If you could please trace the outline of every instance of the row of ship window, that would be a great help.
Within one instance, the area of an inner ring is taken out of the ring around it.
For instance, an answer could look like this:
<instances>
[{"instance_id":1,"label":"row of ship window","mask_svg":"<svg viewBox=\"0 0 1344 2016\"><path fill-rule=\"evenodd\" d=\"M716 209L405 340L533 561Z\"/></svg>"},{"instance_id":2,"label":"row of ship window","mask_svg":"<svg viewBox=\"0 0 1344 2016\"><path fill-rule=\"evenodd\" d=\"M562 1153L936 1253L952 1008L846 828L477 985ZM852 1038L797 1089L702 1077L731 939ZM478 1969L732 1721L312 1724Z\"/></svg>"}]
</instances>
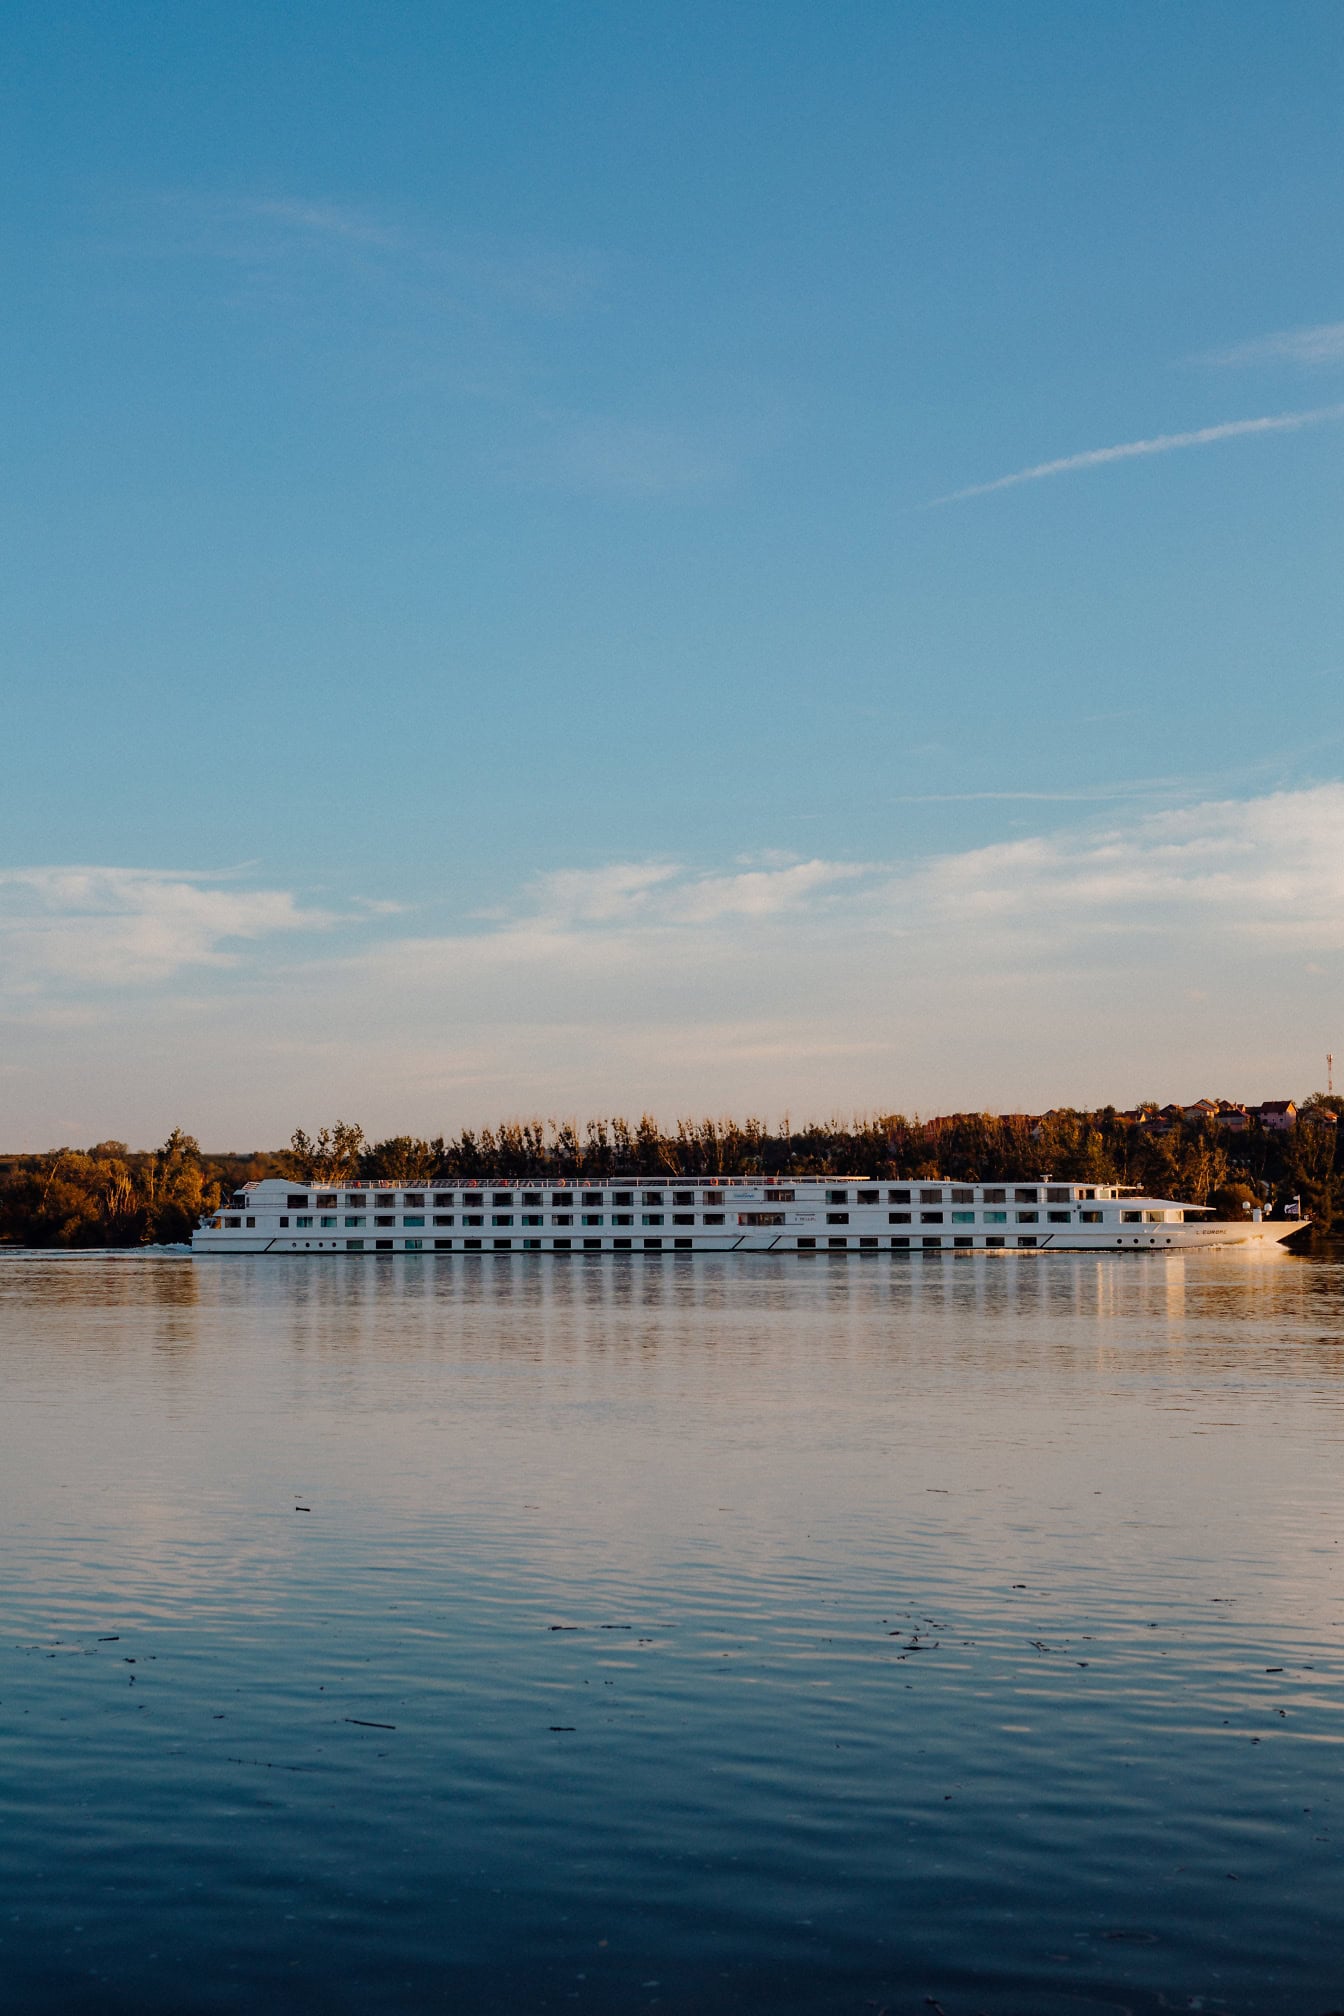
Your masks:
<instances>
[{"instance_id":1,"label":"row of ship window","mask_svg":"<svg viewBox=\"0 0 1344 2016\"><path fill-rule=\"evenodd\" d=\"M1040 1187L1011 1187L992 1187L952 1187L888 1187L884 1201L893 1204L1033 1204L1042 1202ZM695 1190L627 1189L608 1191L577 1189L548 1193L551 1208L571 1209L580 1204L600 1208L645 1205L693 1206L697 1201ZM479 1191L458 1195L452 1192L403 1192L402 1204L406 1209L462 1207L541 1207L549 1200L543 1191ZM348 1209L376 1210L397 1208L398 1192L350 1194L288 1195L288 1211ZM878 1205L884 1198L880 1188L827 1188L827 1205ZM794 1188L769 1186L761 1192L766 1205L795 1202L798 1194ZM1045 1191L1046 1204L1067 1204L1076 1201L1071 1188L1049 1186ZM728 1197L722 1189L702 1189L698 1202L706 1206L724 1205ZM1091 1200L1096 1193L1082 1188L1076 1194L1079 1200Z\"/></svg>"},{"instance_id":2,"label":"row of ship window","mask_svg":"<svg viewBox=\"0 0 1344 2016\"><path fill-rule=\"evenodd\" d=\"M354 1252L363 1250L421 1252L428 1246L441 1251L571 1251L634 1250L636 1243L632 1237L570 1239L560 1237L544 1243L540 1238L466 1238L459 1242L449 1238L422 1239L354 1238L331 1242L332 1247ZM879 1249L884 1242L875 1235L853 1238L800 1236L793 1243L800 1252L822 1249ZM955 1247L968 1249L975 1243L970 1236L953 1237L950 1242L938 1235L920 1237L892 1236L885 1243L894 1249ZM694 1241L688 1238L642 1238L637 1245L644 1250L679 1249L694 1250ZM1008 1242L1005 1236L988 1235L982 1241L986 1248L1003 1248ZM1022 1249L1039 1245L1037 1235L1020 1235L1013 1242Z\"/></svg>"},{"instance_id":3,"label":"row of ship window","mask_svg":"<svg viewBox=\"0 0 1344 2016\"><path fill-rule=\"evenodd\" d=\"M371 1222L366 1214L279 1216L280 1229L337 1229L363 1229ZM922 1210L917 1217L921 1224L1004 1224L1010 1221L1008 1211L989 1209L978 1214L972 1210ZM488 1221L492 1228L541 1227L546 1221L540 1213L491 1213ZM605 1213L552 1213L549 1223L554 1227L571 1226L576 1220L584 1227L600 1227L606 1223ZM785 1224L784 1213L737 1213L737 1224L757 1227ZM400 1229L421 1229L428 1223L424 1214L401 1214ZM1040 1210L1019 1209L1012 1215L1016 1224L1040 1223ZM374 1214L371 1221L375 1228L396 1229L399 1220L395 1214ZM727 1220L724 1212L701 1212L698 1222L705 1226L723 1226ZM1046 1222L1065 1225L1074 1221L1069 1210L1047 1210ZM643 1212L639 1221L645 1227L663 1226L666 1213ZM461 1213L463 1227L484 1227L486 1220L484 1213ZM694 1212L670 1214L672 1225L694 1226L698 1221ZM912 1211L889 1211L889 1224L909 1224L914 1220ZM453 1227L457 1221L454 1214L434 1214L431 1221L436 1228ZM849 1224L850 1212L830 1210L826 1215L827 1224ZM612 1226L633 1226L634 1213L617 1213L610 1214ZM1082 1223L1102 1223L1100 1210L1083 1210L1078 1214ZM222 1221L230 1228L238 1227L240 1220L231 1217ZM250 1228L256 1221L250 1217L246 1222Z\"/></svg>"}]
</instances>

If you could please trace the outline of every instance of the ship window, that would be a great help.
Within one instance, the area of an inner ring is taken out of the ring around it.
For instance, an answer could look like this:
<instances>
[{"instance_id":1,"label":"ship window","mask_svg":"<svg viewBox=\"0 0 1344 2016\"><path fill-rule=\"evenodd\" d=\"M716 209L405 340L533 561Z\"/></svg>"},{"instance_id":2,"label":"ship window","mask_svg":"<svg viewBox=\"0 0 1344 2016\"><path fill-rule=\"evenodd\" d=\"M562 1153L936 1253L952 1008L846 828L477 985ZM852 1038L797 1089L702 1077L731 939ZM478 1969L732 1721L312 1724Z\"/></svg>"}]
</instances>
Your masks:
<instances>
[{"instance_id":1,"label":"ship window","mask_svg":"<svg viewBox=\"0 0 1344 2016\"><path fill-rule=\"evenodd\" d=\"M653 1237L643 1239L643 1245L646 1250L661 1249L663 1244L662 1237Z\"/></svg>"},{"instance_id":2,"label":"ship window","mask_svg":"<svg viewBox=\"0 0 1344 2016\"><path fill-rule=\"evenodd\" d=\"M672 1201L674 1205L683 1206L691 1206L694 1201L694 1193L690 1191L677 1191L673 1193Z\"/></svg>"},{"instance_id":3,"label":"ship window","mask_svg":"<svg viewBox=\"0 0 1344 2016\"><path fill-rule=\"evenodd\" d=\"M1066 1204L1070 1202L1070 1193L1067 1188L1051 1187L1046 1190L1046 1202L1053 1204Z\"/></svg>"},{"instance_id":4,"label":"ship window","mask_svg":"<svg viewBox=\"0 0 1344 2016\"><path fill-rule=\"evenodd\" d=\"M1018 1203L1035 1203L1039 1201L1039 1192L1033 1188L1015 1188L1014 1193L1014 1201Z\"/></svg>"},{"instance_id":5,"label":"ship window","mask_svg":"<svg viewBox=\"0 0 1344 2016\"><path fill-rule=\"evenodd\" d=\"M612 1221L613 1225L629 1225L633 1223L633 1214L626 1212L612 1214Z\"/></svg>"},{"instance_id":6,"label":"ship window","mask_svg":"<svg viewBox=\"0 0 1344 2016\"><path fill-rule=\"evenodd\" d=\"M454 1243L452 1239L436 1238L434 1244L436 1250L452 1250Z\"/></svg>"},{"instance_id":7,"label":"ship window","mask_svg":"<svg viewBox=\"0 0 1344 2016\"><path fill-rule=\"evenodd\" d=\"M988 1224L1007 1224L1007 1211L986 1210L984 1214L984 1221Z\"/></svg>"},{"instance_id":8,"label":"ship window","mask_svg":"<svg viewBox=\"0 0 1344 2016\"><path fill-rule=\"evenodd\" d=\"M828 1211L827 1216L827 1224L847 1224L849 1220L849 1213L845 1211Z\"/></svg>"},{"instance_id":9,"label":"ship window","mask_svg":"<svg viewBox=\"0 0 1344 2016\"><path fill-rule=\"evenodd\" d=\"M482 1226L484 1221L482 1215L478 1213L464 1215L462 1223L466 1226Z\"/></svg>"},{"instance_id":10,"label":"ship window","mask_svg":"<svg viewBox=\"0 0 1344 2016\"><path fill-rule=\"evenodd\" d=\"M647 1226L662 1225L664 1214L660 1212L646 1213L641 1214L641 1222Z\"/></svg>"},{"instance_id":11,"label":"ship window","mask_svg":"<svg viewBox=\"0 0 1344 2016\"><path fill-rule=\"evenodd\" d=\"M404 1200L404 1205L409 1208L423 1208L425 1201L424 1193L406 1193Z\"/></svg>"},{"instance_id":12,"label":"ship window","mask_svg":"<svg viewBox=\"0 0 1344 2016\"><path fill-rule=\"evenodd\" d=\"M584 1251L601 1251L602 1242L600 1238L585 1238L582 1243Z\"/></svg>"},{"instance_id":13,"label":"ship window","mask_svg":"<svg viewBox=\"0 0 1344 2016\"><path fill-rule=\"evenodd\" d=\"M702 1202L705 1206L722 1205L724 1201L724 1197L722 1191L705 1191L702 1195Z\"/></svg>"},{"instance_id":14,"label":"ship window","mask_svg":"<svg viewBox=\"0 0 1344 2016\"><path fill-rule=\"evenodd\" d=\"M613 1247L618 1250L630 1250L632 1246L632 1240L629 1238L617 1238L613 1240Z\"/></svg>"},{"instance_id":15,"label":"ship window","mask_svg":"<svg viewBox=\"0 0 1344 2016\"><path fill-rule=\"evenodd\" d=\"M926 1248L941 1248L942 1244L941 1236L935 1235L933 1236L924 1236L921 1241L922 1246Z\"/></svg>"},{"instance_id":16,"label":"ship window","mask_svg":"<svg viewBox=\"0 0 1344 2016\"><path fill-rule=\"evenodd\" d=\"M876 1237L868 1236L866 1237L861 1237L859 1241L860 1249L877 1248L879 1242Z\"/></svg>"},{"instance_id":17,"label":"ship window","mask_svg":"<svg viewBox=\"0 0 1344 2016\"><path fill-rule=\"evenodd\" d=\"M559 1251L567 1251L571 1250L573 1241L569 1238L558 1238L553 1241L554 1250Z\"/></svg>"},{"instance_id":18,"label":"ship window","mask_svg":"<svg viewBox=\"0 0 1344 2016\"><path fill-rule=\"evenodd\" d=\"M895 1212L889 1212L889 1224L909 1224L911 1220L911 1213L907 1211Z\"/></svg>"},{"instance_id":19,"label":"ship window","mask_svg":"<svg viewBox=\"0 0 1344 2016\"><path fill-rule=\"evenodd\" d=\"M985 1188L982 1193L982 1201L987 1204L1001 1204L1006 1202L1006 1190L1002 1188Z\"/></svg>"},{"instance_id":20,"label":"ship window","mask_svg":"<svg viewBox=\"0 0 1344 2016\"><path fill-rule=\"evenodd\" d=\"M375 1248L379 1251L392 1251L394 1243L391 1239L384 1238L375 1240Z\"/></svg>"},{"instance_id":21,"label":"ship window","mask_svg":"<svg viewBox=\"0 0 1344 2016\"><path fill-rule=\"evenodd\" d=\"M307 1207L308 1199L306 1194L288 1194L286 1201L288 1210L302 1210Z\"/></svg>"},{"instance_id":22,"label":"ship window","mask_svg":"<svg viewBox=\"0 0 1344 2016\"><path fill-rule=\"evenodd\" d=\"M707 1226L724 1224L724 1214L720 1212L705 1212L703 1216L703 1223Z\"/></svg>"},{"instance_id":23,"label":"ship window","mask_svg":"<svg viewBox=\"0 0 1344 2016\"><path fill-rule=\"evenodd\" d=\"M919 1195L921 1204L940 1204L943 1200L942 1188L921 1188Z\"/></svg>"},{"instance_id":24,"label":"ship window","mask_svg":"<svg viewBox=\"0 0 1344 2016\"><path fill-rule=\"evenodd\" d=\"M920 1222L927 1224L942 1224L944 1214L940 1211L925 1211L920 1212Z\"/></svg>"},{"instance_id":25,"label":"ship window","mask_svg":"<svg viewBox=\"0 0 1344 2016\"><path fill-rule=\"evenodd\" d=\"M241 1219L237 1217L225 1217L224 1224L226 1229L240 1229Z\"/></svg>"},{"instance_id":26,"label":"ship window","mask_svg":"<svg viewBox=\"0 0 1344 2016\"><path fill-rule=\"evenodd\" d=\"M1143 1219L1143 1213L1140 1211L1121 1211L1121 1222L1130 1224L1137 1223L1141 1223Z\"/></svg>"},{"instance_id":27,"label":"ship window","mask_svg":"<svg viewBox=\"0 0 1344 2016\"><path fill-rule=\"evenodd\" d=\"M1029 1224L1038 1222L1039 1212L1034 1211L1017 1211L1015 1220L1020 1224Z\"/></svg>"},{"instance_id":28,"label":"ship window","mask_svg":"<svg viewBox=\"0 0 1344 2016\"><path fill-rule=\"evenodd\" d=\"M513 1222L512 1216L508 1214L493 1214L491 1220L492 1226L499 1227L511 1227ZM501 1201L496 1198L496 1202Z\"/></svg>"},{"instance_id":29,"label":"ship window","mask_svg":"<svg viewBox=\"0 0 1344 2016\"><path fill-rule=\"evenodd\" d=\"M874 1190L860 1190L856 1192L856 1202L861 1205L870 1205L879 1203L879 1191Z\"/></svg>"},{"instance_id":30,"label":"ship window","mask_svg":"<svg viewBox=\"0 0 1344 2016\"><path fill-rule=\"evenodd\" d=\"M655 1190L642 1192L642 1202L647 1205L662 1204L664 1200L662 1192Z\"/></svg>"},{"instance_id":31,"label":"ship window","mask_svg":"<svg viewBox=\"0 0 1344 2016\"><path fill-rule=\"evenodd\" d=\"M599 1213L586 1213L581 1213L581 1223L586 1226L602 1226L604 1217Z\"/></svg>"},{"instance_id":32,"label":"ship window","mask_svg":"<svg viewBox=\"0 0 1344 2016\"><path fill-rule=\"evenodd\" d=\"M974 1191L968 1188L954 1188L951 1192L951 1203L956 1204L972 1204L974 1200Z\"/></svg>"},{"instance_id":33,"label":"ship window","mask_svg":"<svg viewBox=\"0 0 1344 2016\"><path fill-rule=\"evenodd\" d=\"M347 1229L352 1228L362 1228L365 1222L364 1217L360 1215L347 1215L344 1222Z\"/></svg>"},{"instance_id":34,"label":"ship window","mask_svg":"<svg viewBox=\"0 0 1344 2016\"><path fill-rule=\"evenodd\" d=\"M524 1192L521 1198L522 1204L526 1207L538 1207L542 1205L543 1199L541 1192Z\"/></svg>"},{"instance_id":35,"label":"ship window","mask_svg":"<svg viewBox=\"0 0 1344 2016\"><path fill-rule=\"evenodd\" d=\"M346 1251L363 1251L366 1242L361 1238L352 1238L346 1240Z\"/></svg>"},{"instance_id":36,"label":"ship window","mask_svg":"<svg viewBox=\"0 0 1344 2016\"><path fill-rule=\"evenodd\" d=\"M755 1226L779 1226L785 1224L785 1214L781 1212L758 1212L738 1213L738 1225ZM836 1222L844 1222L842 1214L836 1214Z\"/></svg>"},{"instance_id":37,"label":"ship window","mask_svg":"<svg viewBox=\"0 0 1344 2016\"><path fill-rule=\"evenodd\" d=\"M573 1212L552 1213L552 1225L557 1226L567 1226L573 1223Z\"/></svg>"},{"instance_id":38,"label":"ship window","mask_svg":"<svg viewBox=\"0 0 1344 2016\"><path fill-rule=\"evenodd\" d=\"M492 1198L494 1206L511 1206L514 1200L511 1192L495 1193Z\"/></svg>"},{"instance_id":39,"label":"ship window","mask_svg":"<svg viewBox=\"0 0 1344 2016\"><path fill-rule=\"evenodd\" d=\"M404 1249L408 1251L418 1251L423 1249L423 1241L419 1238L412 1238L404 1240Z\"/></svg>"},{"instance_id":40,"label":"ship window","mask_svg":"<svg viewBox=\"0 0 1344 2016\"><path fill-rule=\"evenodd\" d=\"M601 1206L604 1200L601 1191L586 1191L583 1196L583 1202L585 1206Z\"/></svg>"},{"instance_id":41,"label":"ship window","mask_svg":"<svg viewBox=\"0 0 1344 2016\"><path fill-rule=\"evenodd\" d=\"M813 1250L816 1246L816 1237L800 1236L797 1242L798 1250Z\"/></svg>"},{"instance_id":42,"label":"ship window","mask_svg":"<svg viewBox=\"0 0 1344 2016\"><path fill-rule=\"evenodd\" d=\"M674 1212L672 1222L676 1225L694 1225L694 1212Z\"/></svg>"},{"instance_id":43,"label":"ship window","mask_svg":"<svg viewBox=\"0 0 1344 2016\"><path fill-rule=\"evenodd\" d=\"M395 1215L387 1214L380 1215L375 1215L374 1222L376 1227L392 1227L395 1223Z\"/></svg>"},{"instance_id":44,"label":"ship window","mask_svg":"<svg viewBox=\"0 0 1344 2016\"><path fill-rule=\"evenodd\" d=\"M405 1215L402 1222L404 1227L422 1227L424 1224L424 1218L423 1214L417 1214L413 1215Z\"/></svg>"},{"instance_id":45,"label":"ship window","mask_svg":"<svg viewBox=\"0 0 1344 2016\"><path fill-rule=\"evenodd\" d=\"M694 1243L692 1239L686 1238L678 1238L673 1241L674 1248L678 1250L693 1250Z\"/></svg>"},{"instance_id":46,"label":"ship window","mask_svg":"<svg viewBox=\"0 0 1344 2016\"><path fill-rule=\"evenodd\" d=\"M827 1242L828 1248L835 1249L847 1249L849 1243L847 1238L842 1236L833 1236L828 1238Z\"/></svg>"},{"instance_id":47,"label":"ship window","mask_svg":"<svg viewBox=\"0 0 1344 2016\"><path fill-rule=\"evenodd\" d=\"M336 1208L337 1198L335 1194L327 1195L323 1194L316 1197L316 1208L319 1210Z\"/></svg>"},{"instance_id":48,"label":"ship window","mask_svg":"<svg viewBox=\"0 0 1344 2016\"><path fill-rule=\"evenodd\" d=\"M483 1243L481 1239L470 1237L464 1240L464 1247L466 1250L481 1251Z\"/></svg>"},{"instance_id":49,"label":"ship window","mask_svg":"<svg viewBox=\"0 0 1344 2016\"><path fill-rule=\"evenodd\" d=\"M795 1202L795 1191L791 1188L768 1188L765 1193L765 1201L769 1203Z\"/></svg>"},{"instance_id":50,"label":"ship window","mask_svg":"<svg viewBox=\"0 0 1344 2016\"><path fill-rule=\"evenodd\" d=\"M312 1225L313 1221L311 1216L300 1216L295 1219L296 1229L310 1229Z\"/></svg>"},{"instance_id":51,"label":"ship window","mask_svg":"<svg viewBox=\"0 0 1344 2016\"><path fill-rule=\"evenodd\" d=\"M338 1221L336 1215L322 1215L319 1220L319 1225L321 1229L331 1229L336 1227Z\"/></svg>"},{"instance_id":52,"label":"ship window","mask_svg":"<svg viewBox=\"0 0 1344 2016\"><path fill-rule=\"evenodd\" d=\"M435 1193L433 1201L436 1208L452 1207L454 1201L454 1193Z\"/></svg>"},{"instance_id":53,"label":"ship window","mask_svg":"<svg viewBox=\"0 0 1344 2016\"><path fill-rule=\"evenodd\" d=\"M891 1239L891 1246L894 1248L908 1248L910 1244L910 1240L908 1236L896 1236Z\"/></svg>"},{"instance_id":54,"label":"ship window","mask_svg":"<svg viewBox=\"0 0 1344 2016\"><path fill-rule=\"evenodd\" d=\"M1006 1242L1002 1235L992 1235L987 1237L985 1243L987 1248L1003 1248Z\"/></svg>"},{"instance_id":55,"label":"ship window","mask_svg":"<svg viewBox=\"0 0 1344 2016\"><path fill-rule=\"evenodd\" d=\"M953 1242L953 1247L961 1249L973 1247L973 1239L968 1236L963 1235L954 1237Z\"/></svg>"},{"instance_id":56,"label":"ship window","mask_svg":"<svg viewBox=\"0 0 1344 2016\"><path fill-rule=\"evenodd\" d=\"M843 1189L827 1189L827 1204L844 1204L848 1202L848 1191Z\"/></svg>"},{"instance_id":57,"label":"ship window","mask_svg":"<svg viewBox=\"0 0 1344 2016\"><path fill-rule=\"evenodd\" d=\"M1082 1223L1091 1224L1101 1224L1104 1215L1098 1210L1085 1210L1080 1211L1080 1219Z\"/></svg>"},{"instance_id":58,"label":"ship window","mask_svg":"<svg viewBox=\"0 0 1344 2016\"><path fill-rule=\"evenodd\" d=\"M289 1225L289 1220L288 1216L281 1216L279 1219L279 1225L281 1229L287 1229Z\"/></svg>"},{"instance_id":59,"label":"ship window","mask_svg":"<svg viewBox=\"0 0 1344 2016\"><path fill-rule=\"evenodd\" d=\"M521 1221L524 1227L540 1227L543 1223L543 1215L539 1212L530 1212L523 1214Z\"/></svg>"},{"instance_id":60,"label":"ship window","mask_svg":"<svg viewBox=\"0 0 1344 2016\"><path fill-rule=\"evenodd\" d=\"M1069 1224L1071 1220L1071 1213L1066 1210L1052 1210L1047 1213L1047 1221L1055 1224Z\"/></svg>"},{"instance_id":61,"label":"ship window","mask_svg":"<svg viewBox=\"0 0 1344 2016\"><path fill-rule=\"evenodd\" d=\"M528 1237L523 1239L522 1244L524 1250L533 1251L540 1251L542 1248L542 1242L540 1238L534 1237Z\"/></svg>"},{"instance_id":62,"label":"ship window","mask_svg":"<svg viewBox=\"0 0 1344 2016\"><path fill-rule=\"evenodd\" d=\"M887 1197L889 1203L900 1204L910 1204L912 1200L911 1191L907 1188L888 1189Z\"/></svg>"},{"instance_id":63,"label":"ship window","mask_svg":"<svg viewBox=\"0 0 1344 2016\"><path fill-rule=\"evenodd\" d=\"M950 1215L952 1224L974 1224L974 1211L958 1211L954 1210ZM954 1196L958 1193L953 1192Z\"/></svg>"},{"instance_id":64,"label":"ship window","mask_svg":"<svg viewBox=\"0 0 1344 2016\"><path fill-rule=\"evenodd\" d=\"M618 1191L613 1193L612 1200L614 1205L628 1206L633 1203L633 1191Z\"/></svg>"},{"instance_id":65,"label":"ship window","mask_svg":"<svg viewBox=\"0 0 1344 2016\"><path fill-rule=\"evenodd\" d=\"M435 1225L441 1227L449 1226L453 1225L454 1221L453 1215L451 1214L439 1214L435 1216L434 1221Z\"/></svg>"},{"instance_id":66,"label":"ship window","mask_svg":"<svg viewBox=\"0 0 1344 2016\"><path fill-rule=\"evenodd\" d=\"M511 1238L497 1238L492 1241L494 1249L499 1250L511 1250L513 1243Z\"/></svg>"},{"instance_id":67,"label":"ship window","mask_svg":"<svg viewBox=\"0 0 1344 2016\"><path fill-rule=\"evenodd\" d=\"M1018 1236L1017 1242L1018 1248L1033 1248L1037 1246L1038 1241L1035 1235Z\"/></svg>"},{"instance_id":68,"label":"ship window","mask_svg":"<svg viewBox=\"0 0 1344 2016\"><path fill-rule=\"evenodd\" d=\"M550 1202L553 1207L570 1208L575 1200L571 1193L562 1191L552 1193Z\"/></svg>"}]
</instances>

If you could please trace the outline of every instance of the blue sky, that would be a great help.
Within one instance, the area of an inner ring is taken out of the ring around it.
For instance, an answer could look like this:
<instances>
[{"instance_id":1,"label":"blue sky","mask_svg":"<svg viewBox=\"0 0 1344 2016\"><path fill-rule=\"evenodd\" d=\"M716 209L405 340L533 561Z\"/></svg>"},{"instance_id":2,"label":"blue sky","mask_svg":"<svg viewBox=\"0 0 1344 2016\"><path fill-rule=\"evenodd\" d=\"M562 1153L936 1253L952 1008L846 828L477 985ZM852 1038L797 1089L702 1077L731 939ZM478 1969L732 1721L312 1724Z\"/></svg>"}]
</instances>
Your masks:
<instances>
[{"instance_id":1,"label":"blue sky","mask_svg":"<svg viewBox=\"0 0 1344 2016\"><path fill-rule=\"evenodd\" d=\"M1344 490L1344 294L1339 253L1344 23L1336 6L250 6L9 6L3 27L0 365L6 606L0 856L0 1137L13 1146L189 1125L215 1142L277 1139L339 1107L376 1129L447 1127L519 1110L918 1108L1310 1088L1337 1033L1343 886L1340 519ZM1151 450L982 485L1140 442Z\"/></svg>"}]
</instances>

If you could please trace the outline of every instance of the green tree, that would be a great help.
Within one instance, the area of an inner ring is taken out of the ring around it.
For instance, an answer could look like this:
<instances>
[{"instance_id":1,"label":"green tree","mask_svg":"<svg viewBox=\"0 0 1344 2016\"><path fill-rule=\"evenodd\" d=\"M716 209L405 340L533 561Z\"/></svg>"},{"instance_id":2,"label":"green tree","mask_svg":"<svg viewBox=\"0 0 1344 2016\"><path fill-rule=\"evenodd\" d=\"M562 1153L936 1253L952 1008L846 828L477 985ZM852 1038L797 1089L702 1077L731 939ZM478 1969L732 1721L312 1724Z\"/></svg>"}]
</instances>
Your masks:
<instances>
[{"instance_id":1,"label":"green tree","mask_svg":"<svg viewBox=\"0 0 1344 2016\"><path fill-rule=\"evenodd\" d=\"M310 1137L301 1129L296 1129L291 1138L285 1173L300 1181L312 1183L350 1181L358 1175L360 1158L364 1148L363 1129L339 1120L330 1128L323 1127L315 1137Z\"/></svg>"}]
</instances>

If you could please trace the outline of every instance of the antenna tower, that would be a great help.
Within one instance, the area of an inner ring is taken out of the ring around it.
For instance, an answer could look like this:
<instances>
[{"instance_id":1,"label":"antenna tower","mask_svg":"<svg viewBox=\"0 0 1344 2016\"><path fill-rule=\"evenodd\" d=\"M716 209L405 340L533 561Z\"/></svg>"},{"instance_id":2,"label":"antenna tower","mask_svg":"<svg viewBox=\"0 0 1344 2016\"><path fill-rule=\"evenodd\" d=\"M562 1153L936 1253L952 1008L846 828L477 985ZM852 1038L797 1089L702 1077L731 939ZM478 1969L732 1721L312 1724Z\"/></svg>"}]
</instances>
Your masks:
<instances>
[{"instance_id":1,"label":"antenna tower","mask_svg":"<svg viewBox=\"0 0 1344 2016\"><path fill-rule=\"evenodd\" d=\"M1333 1053L1328 1052L1326 1060L1327 1062L1327 1090L1328 1096L1333 1096Z\"/></svg>"}]
</instances>

